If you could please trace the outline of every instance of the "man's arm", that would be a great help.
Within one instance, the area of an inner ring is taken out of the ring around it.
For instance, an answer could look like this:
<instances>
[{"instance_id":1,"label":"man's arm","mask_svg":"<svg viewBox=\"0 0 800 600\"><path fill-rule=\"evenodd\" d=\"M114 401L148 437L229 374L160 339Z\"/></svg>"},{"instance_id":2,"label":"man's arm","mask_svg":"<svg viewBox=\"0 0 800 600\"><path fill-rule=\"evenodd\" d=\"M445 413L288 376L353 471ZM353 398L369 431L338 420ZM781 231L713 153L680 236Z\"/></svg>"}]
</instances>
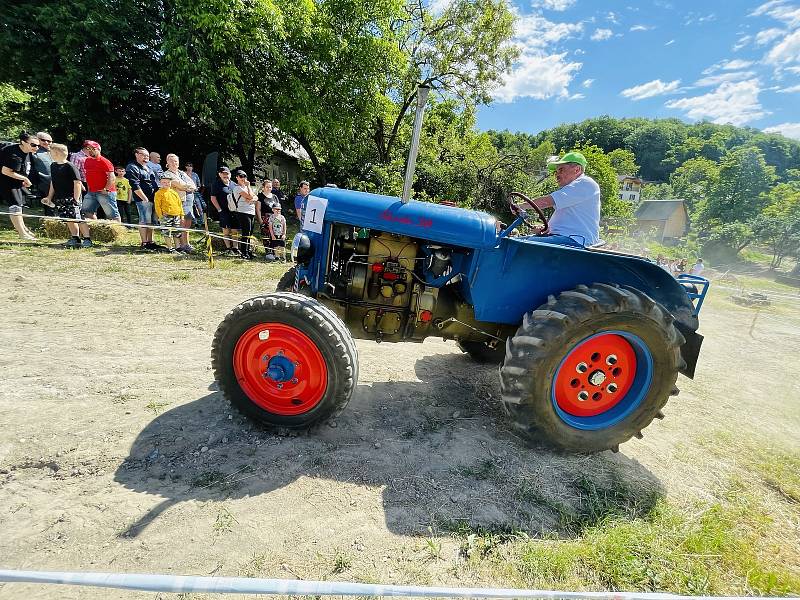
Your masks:
<instances>
[{"instance_id":1,"label":"man's arm","mask_svg":"<svg viewBox=\"0 0 800 600\"><path fill-rule=\"evenodd\" d=\"M116 192L115 177L114 170L107 172L107 181L104 189L108 192Z\"/></svg>"},{"instance_id":2,"label":"man's arm","mask_svg":"<svg viewBox=\"0 0 800 600\"><path fill-rule=\"evenodd\" d=\"M126 177L130 184L133 193L140 201L145 202L149 201L146 195L141 188L140 179L140 174L137 168L126 168Z\"/></svg>"}]
</instances>

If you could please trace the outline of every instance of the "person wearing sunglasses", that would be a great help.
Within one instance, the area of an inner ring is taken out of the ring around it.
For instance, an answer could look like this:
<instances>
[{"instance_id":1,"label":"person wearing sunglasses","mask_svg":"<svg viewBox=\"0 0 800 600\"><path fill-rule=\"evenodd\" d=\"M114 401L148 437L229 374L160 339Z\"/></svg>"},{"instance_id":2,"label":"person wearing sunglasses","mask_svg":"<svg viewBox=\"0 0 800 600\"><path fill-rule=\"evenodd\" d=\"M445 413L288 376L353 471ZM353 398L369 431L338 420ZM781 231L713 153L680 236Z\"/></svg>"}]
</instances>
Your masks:
<instances>
[{"instance_id":1,"label":"person wearing sunglasses","mask_svg":"<svg viewBox=\"0 0 800 600\"><path fill-rule=\"evenodd\" d=\"M51 145L53 141L51 136L47 132L41 131L34 134L40 145L37 151L31 155L32 167L36 175L35 186L38 198L45 198L48 194L50 190L51 174L51 165L54 159L51 155ZM43 204L45 216L54 216L56 211L44 204Z\"/></svg>"},{"instance_id":2,"label":"person wearing sunglasses","mask_svg":"<svg viewBox=\"0 0 800 600\"><path fill-rule=\"evenodd\" d=\"M19 144L7 146L0 151L0 197L9 207L10 219L20 238L28 240L36 239L32 232L25 225L22 214L25 203L25 191L31 187L32 183L29 177L31 173L31 154L37 151L40 145L35 135L23 131L19 137Z\"/></svg>"}]
</instances>

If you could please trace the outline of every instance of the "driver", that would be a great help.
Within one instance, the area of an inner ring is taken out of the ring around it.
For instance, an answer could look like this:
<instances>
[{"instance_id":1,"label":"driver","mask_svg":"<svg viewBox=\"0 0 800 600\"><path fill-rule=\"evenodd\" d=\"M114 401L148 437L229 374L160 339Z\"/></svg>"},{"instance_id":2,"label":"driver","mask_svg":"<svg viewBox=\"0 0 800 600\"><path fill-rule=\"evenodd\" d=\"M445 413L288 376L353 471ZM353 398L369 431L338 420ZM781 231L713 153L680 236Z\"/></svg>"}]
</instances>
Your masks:
<instances>
[{"instance_id":1,"label":"driver","mask_svg":"<svg viewBox=\"0 0 800 600\"><path fill-rule=\"evenodd\" d=\"M541 209L554 207L555 211L549 220L549 228L542 234L550 236L550 241L558 243L562 241L553 238L561 237L565 243L588 245L599 243L600 197L600 189L597 183L585 173L587 159L579 152L573 151L567 153L559 160L548 164L549 171L554 172L560 188L550 194L536 198L531 201Z\"/></svg>"}]
</instances>

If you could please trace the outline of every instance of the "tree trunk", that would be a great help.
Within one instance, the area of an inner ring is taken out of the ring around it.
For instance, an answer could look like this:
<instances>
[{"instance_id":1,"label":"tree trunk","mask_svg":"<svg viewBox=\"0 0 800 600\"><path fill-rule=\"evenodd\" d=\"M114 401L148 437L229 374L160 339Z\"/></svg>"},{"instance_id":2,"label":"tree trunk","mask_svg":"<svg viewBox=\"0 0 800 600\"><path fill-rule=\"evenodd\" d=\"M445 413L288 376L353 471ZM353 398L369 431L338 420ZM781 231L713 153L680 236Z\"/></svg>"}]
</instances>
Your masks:
<instances>
[{"instance_id":1,"label":"tree trunk","mask_svg":"<svg viewBox=\"0 0 800 600\"><path fill-rule=\"evenodd\" d=\"M321 162L318 156L315 152L309 140L304 135L296 133L291 133L292 136L308 154L314 168L316 177L316 183L321 186L327 185L327 176L325 167Z\"/></svg>"}]
</instances>

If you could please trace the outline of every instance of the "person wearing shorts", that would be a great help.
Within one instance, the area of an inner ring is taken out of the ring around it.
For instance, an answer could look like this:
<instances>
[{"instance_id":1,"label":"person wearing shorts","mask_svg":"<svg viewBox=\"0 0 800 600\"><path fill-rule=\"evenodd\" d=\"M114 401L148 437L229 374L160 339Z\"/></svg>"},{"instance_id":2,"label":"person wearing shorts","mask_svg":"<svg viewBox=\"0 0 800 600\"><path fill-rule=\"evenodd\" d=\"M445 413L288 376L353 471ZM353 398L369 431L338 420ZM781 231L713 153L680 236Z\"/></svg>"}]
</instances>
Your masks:
<instances>
[{"instance_id":1,"label":"person wearing shorts","mask_svg":"<svg viewBox=\"0 0 800 600\"><path fill-rule=\"evenodd\" d=\"M48 193L43 203L54 209L57 217L64 219L68 219L67 224L71 237L64 245L68 248L92 247L89 225L82 218L80 209L81 205L82 184L79 171L75 165L67 161L68 153L67 147L62 144L51 144L50 151L53 161L50 166L50 180Z\"/></svg>"},{"instance_id":2,"label":"person wearing shorts","mask_svg":"<svg viewBox=\"0 0 800 600\"><path fill-rule=\"evenodd\" d=\"M239 256L237 235L239 226L237 219L230 209L229 202L233 202L233 190L234 184L231 180L231 173L228 167L222 166L218 172L218 177L213 186L211 196L211 201L219 216L219 223L222 230L224 244L226 248L226 253L230 256Z\"/></svg>"},{"instance_id":3,"label":"person wearing shorts","mask_svg":"<svg viewBox=\"0 0 800 600\"><path fill-rule=\"evenodd\" d=\"M162 172L160 180L160 189L155 193L154 206L156 215L162 228L166 247L172 252L176 252L181 234L181 221L184 215L181 198L172 186L179 185L179 181L171 178Z\"/></svg>"},{"instance_id":4,"label":"person wearing shorts","mask_svg":"<svg viewBox=\"0 0 800 600\"><path fill-rule=\"evenodd\" d=\"M154 250L157 246L153 241L153 229L149 227L152 222L154 196L159 184L151 170L147 165L147 161L149 154L146 148L138 147L134 149L134 160L127 165L125 175L131 186L133 199L137 209L139 221L139 233L141 240L141 249Z\"/></svg>"},{"instance_id":5,"label":"person wearing shorts","mask_svg":"<svg viewBox=\"0 0 800 600\"><path fill-rule=\"evenodd\" d=\"M269 246L272 250L273 255L278 259L285 262L286 230L286 220L282 213L282 209L281 204L277 203L272 205L272 214L269 218L267 224L269 236Z\"/></svg>"},{"instance_id":6,"label":"person wearing shorts","mask_svg":"<svg viewBox=\"0 0 800 600\"><path fill-rule=\"evenodd\" d=\"M107 159L101 155L101 146L97 141L87 140L83 144L83 150L88 156L84 163L88 192L83 196L82 211L86 219L95 219L98 207L102 207L107 219L121 221L116 198L116 183L113 164Z\"/></svg>"},{"instance_id":7,"label":"person wearing shorts","mask_svg":"<svg viewBox=\"0 0 800 600\"><path fill-rule=\"evenodd\" d=\"M31 187L32 183L29 177L31 173L31 153L35 152L39 146L38 139L30 133L22 132L19 138L19 144L10 145L0 150L0 197L9 207L10 219L20 238L28 240L37 239L24 223L22 214L26 196L23 190Z\"/></svg>"}]
</instances>

